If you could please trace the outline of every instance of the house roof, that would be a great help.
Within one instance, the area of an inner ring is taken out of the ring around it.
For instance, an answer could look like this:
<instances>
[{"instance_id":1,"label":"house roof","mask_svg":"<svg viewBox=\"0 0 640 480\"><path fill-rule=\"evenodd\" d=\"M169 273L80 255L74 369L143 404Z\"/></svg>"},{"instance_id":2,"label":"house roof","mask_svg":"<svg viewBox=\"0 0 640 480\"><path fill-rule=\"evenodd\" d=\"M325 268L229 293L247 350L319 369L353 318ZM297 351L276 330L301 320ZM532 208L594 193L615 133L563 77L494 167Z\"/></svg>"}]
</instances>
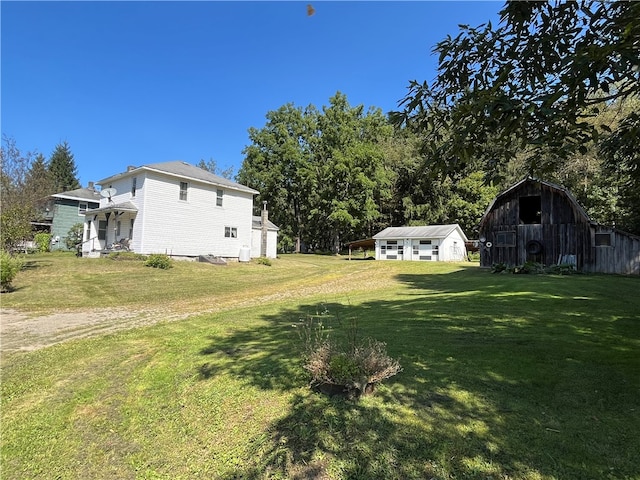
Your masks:
<instances>
[{"instance_id":1,"label":"house roof","mask_svg":"<svg viewBox=\"0 0 640 480\"><path fill-rule=\"evenodd\" d=\"M136 206L132 203L128 201L116 204L112 203L100 208L94 209L90 209L86 211L85 215L91 215L99 213L116 212L137 212L138 210Z\"/></svg>"},{"instance_id":2,"label":"house roof","mask_svg":"<svg viewBox=\"0 0 640 480\"><path fill-rule=\"evenodd\" d=\"M261 216L253 216L252 219L252 228L259 229L262 227L262 221ZM267 229L270 230L275 231L279 231L280 229L279 227L274 224L269 220L267 220Z\"/></svg>"},{"instance_id":3,"label":"house roof","mask_svg":"<svg viewBox=\"0 0 640 480\"><path fill-rule=\"evenodd\" d=\"M461 235L462 239L466 242L468 239L458 224L451 224L447 225L410 226L398 227L388 227L372 237L377 240L382 239L415 238L422 238L426 239L435 238L445 238L450 235L453 231L457 229Z\"/></svg>"},{"instance_id":4,"label":"house roof","mask_svg":"<svg viewBox=\"0 0 640 480\"><path fill-rule=\"evenodd\" d=\"M563 186L542 180L529 176L528 176L497 195L489 205L484 214L480 222L481 227L484 223L485 219L492 210L494 206L502 197L511 193L525 183L530 182L534 182L563 192L571 204L575 207L576 211L586 219L589 223L595 223L590 218L585 210L578 202L568 189Z\"/></svg>"},{"instance_id":5,"label":"house roof","mask_svg":"<svg viewBox=\"0 0 640 480\"><path fill-rule=\"evenodd\" d=\"M134 176L144 171L151 171L158 172L186 179L228 188L253 194L258 194L259 192L251 188L212 173L204 169L182 161L170 161L165 162L149 164L136 167L124 172L108 177L97 182L100 186L130 176Z\"/></svg>"},{"instance_id":6,"label":"house roof","mask_svg":"<svg viewBox=\"0 0 640 480\"><path fill-rule=\"evenodd\" d=\"M72 190L54 194L50 197L65 199L89 201L99 203L101 196L99 192L92 188L81 188Z\"/></svg>"}]
</instances>

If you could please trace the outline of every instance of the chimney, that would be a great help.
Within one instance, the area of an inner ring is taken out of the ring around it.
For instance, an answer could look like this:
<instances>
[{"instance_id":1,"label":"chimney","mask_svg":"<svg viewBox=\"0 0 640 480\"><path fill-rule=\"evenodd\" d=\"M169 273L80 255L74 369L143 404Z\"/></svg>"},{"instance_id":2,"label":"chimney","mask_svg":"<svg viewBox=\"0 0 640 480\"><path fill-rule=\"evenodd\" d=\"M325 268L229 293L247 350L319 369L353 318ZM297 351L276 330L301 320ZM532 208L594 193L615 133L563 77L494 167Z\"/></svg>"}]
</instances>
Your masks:
<instances>
[{"instance_id":1,"label":"chimney","mask_svg":"<svg viewBox=\"0 0 640 480\"><path fill-rule=\"evenodd\" d=\"M260 253L261 257L267 257L267 238L268 228L267 226L268 218L267 201L263 201L263 207L261 215L261 248Z\"/></svg>"},{"instance_id":2,"label":"chimney","mask_svg":"<svg viewBox=\"0 0 640 480\"><path fill-rule=\"evenodd\" d=\"M138 167L130 165L127 168L127 172L129 172L136 169Z\"/></svg>"},{"instance_id":3,"label":"chimney","mask_svg":"<svg viewBox=\"0 0 640 480\"><path fill-rule=\"evenodd\" d=\"M90 190L95 190L94 186L94 182L90 181L88 183L88 187L86 187Z\"/></svg>"}]
</instances>

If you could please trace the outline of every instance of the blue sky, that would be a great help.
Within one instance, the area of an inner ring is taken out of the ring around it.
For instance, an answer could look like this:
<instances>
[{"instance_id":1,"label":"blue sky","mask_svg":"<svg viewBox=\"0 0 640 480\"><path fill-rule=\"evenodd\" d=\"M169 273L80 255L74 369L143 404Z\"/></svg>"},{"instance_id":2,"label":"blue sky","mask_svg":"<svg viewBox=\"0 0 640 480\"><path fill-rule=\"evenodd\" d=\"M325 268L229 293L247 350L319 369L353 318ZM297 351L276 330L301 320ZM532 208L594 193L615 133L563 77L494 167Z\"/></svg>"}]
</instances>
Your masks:
<instances>
[{"instance_id":1,"label":"blue sky","mask_svg":"<svg viewBox=\"0 0 640 480\"><path fill-rule=\"evenodd\" d=\"M430 53L434 45L448 35L457 36L459 24L497 23L503 2L466 2L446 1L404 2L246 1L142 2L1 2L1 129L24 151L38 151L48 158L57 144L67 140L73 153L82 185L125 171L127 166L176 160L192 163L213 158L219 167L239 169L243 160L242 150L249 144L248 128L265 126L267 112L289 103L302 107L312 104L321 109L337 91L344 93L352 106L379 107L385 112L396 109L411 79L432 81L436 74L437 59ZM313 16L306 15L308 2L316 9Z\"/></svg>"}]
</instances>

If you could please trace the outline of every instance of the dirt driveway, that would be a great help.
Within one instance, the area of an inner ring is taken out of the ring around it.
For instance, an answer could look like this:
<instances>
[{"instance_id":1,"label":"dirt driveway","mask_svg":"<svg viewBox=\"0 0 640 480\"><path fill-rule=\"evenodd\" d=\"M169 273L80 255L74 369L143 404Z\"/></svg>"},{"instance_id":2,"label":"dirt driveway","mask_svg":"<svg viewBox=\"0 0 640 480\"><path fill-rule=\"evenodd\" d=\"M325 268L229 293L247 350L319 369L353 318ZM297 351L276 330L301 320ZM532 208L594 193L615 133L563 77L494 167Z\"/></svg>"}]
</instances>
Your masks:
<instances>
[{"instance_id":1,"label":"dirt driveway","mask_svg":"<svg viewBox=\"0 0 640 480\"><path fill-rule=\"evenodd\" d=\"M174 320L187 317L188 315L169 314L165 311L134 311L126 309L115 309L95 309L84 311L60 312L43 316L35 316L7 309L0 309L0 349L1 353L20 351L30 351L56 344L66 340L89 337L156 323L160 321Z\"/></svg>"}]
</instances>

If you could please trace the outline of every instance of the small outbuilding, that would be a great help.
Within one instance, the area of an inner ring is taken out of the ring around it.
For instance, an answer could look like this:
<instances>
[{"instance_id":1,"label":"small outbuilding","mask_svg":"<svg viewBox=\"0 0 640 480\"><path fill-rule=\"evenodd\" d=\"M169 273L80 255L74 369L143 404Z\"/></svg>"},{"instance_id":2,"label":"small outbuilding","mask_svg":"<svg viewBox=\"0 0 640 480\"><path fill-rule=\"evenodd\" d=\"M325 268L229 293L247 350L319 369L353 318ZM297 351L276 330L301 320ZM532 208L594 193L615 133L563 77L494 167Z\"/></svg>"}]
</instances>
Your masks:
<instances>
[{"instance_id":1,"label":"small outbuilding","mask_svg":"<svg viewBox=\"0 0 640 480\"><path fill-rule=\"evenodd\" d=\"M465 244L468 240L458 223L450 225L409 226L399 227L389 227L374 236L376 260L401 260L424 261L463 261L467 259L467 253Z\"/></svg>"},{"instance_id":2,"label":"small outbuilding","mask_svg":"<svg viewBox=\"0 0 640 480\"><path fill-rule=\"evenodd\" d=\"M572 264L578 271L607 273L640 274L640 237L598 224L592 221L582 207L567 189L561 186L534 178L527 177L498 195L489 206L480 223L479 238L481 265L487 267L500 263L511 266L520 265L531 261L545 265L562 264Z\"/></svg>"}]
</instances>

